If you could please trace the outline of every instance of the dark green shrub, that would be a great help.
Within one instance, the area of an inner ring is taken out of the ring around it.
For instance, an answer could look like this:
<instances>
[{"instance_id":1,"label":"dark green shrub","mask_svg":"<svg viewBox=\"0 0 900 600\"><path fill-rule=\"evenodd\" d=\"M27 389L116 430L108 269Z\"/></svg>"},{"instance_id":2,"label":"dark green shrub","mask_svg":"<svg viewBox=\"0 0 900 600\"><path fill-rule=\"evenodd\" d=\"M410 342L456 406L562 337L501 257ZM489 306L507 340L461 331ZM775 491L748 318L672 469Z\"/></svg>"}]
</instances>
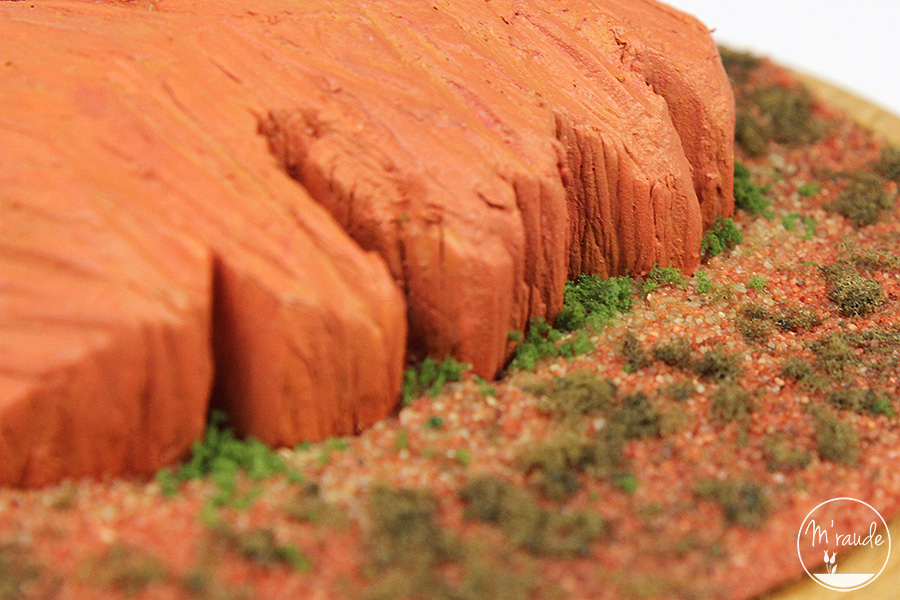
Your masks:
<instances>
[{"instance_id":1,"label":"dark green shrub","mask_svg":"<svg viewBox=\"0 0 900 600\"><path fill-rule=\"evenodd\" d=\"M705 353L694 365L694 370L697 375L706 380L714 382L719 382L739 378L743 371L741 365L743 359L741 355L737 353L728 353L718 348L716 348Z\"/></svg>"},{"instance_id":2,"label":"dark green shrub","mask_svg":"<svg viewBox=\"0 0 900 600\"><path fill-rule=\"evenodd\" d=\"M727 479L725 480L708 480L699 482L695 487L695 493L699 498L711 500L720 506L728 522L752 528L759 528L771 512L772 506L765 489L760 483L748 480L740 481Z\"/></svg>"},{"instance_id":3,"label":"dark green shrub","mask_svg":"<svg viewBox=\"0 0 900 600\"><path fill-rule=\"evenodd\" d=\"M710 397L710 418L713 422L722 423L733 421L746 421L753 409L753 404L749 392L734 383L728 382L719 387Z\"/></svg>"},{"instance_id":4,"label":"dark green shrub","mask_svg":"<svg viewBox=\"0 0 900 600\"><path fill-rule=\"evenodd\" d=\"M744 165L736 161L734 172L734 197L736 207L740 209L755 215L761 215L771 218L772 214L769 208L771 201L764 196L765 190L751 182L751 173Z\"/></svg>"},{"instance_id":5,"label":"dark green shrub","mask_svg":"<svg viewBox=\"0 0 900 600\"><path fill-rule=\"evenodd\" d=\"M882 285L875 280L861 275L854 269L842 264L836 264L823 269L826 279L826 295L833 303L837 305L840 313L845 317L865 316L873 313L883 299Z\"/></svg>"},{"instance_id":6,"label":"dark green shrub","mask_svg":"<svg viewBox=\"0 0 900 600\"><path fill-rule=\"evenodd\" d=\"M472 367L469 364L459 363L449 356L439 363L429 356L415 367L411 367L405 370L402 391L403 403L407 405L427 391L431 396L437 396L446 383L460 381L464 372Z\"/></svg>"},{"instance_id":7,"label":"dark green shrub","mask_svg":"<svg viewBox=\"0 0 900 600\"><path fill-rule=\"evenodd\" d=\"M840 420L833 414L826 410L819 410L813 413L817 443L817 451L821 459L850 466L856 465L859 454L859 443L858 436L852 424Z\"/></svg>"},{"instance_id":8,"label":"dark green shrub","mask_svg":"<svg viewBox=\"0 0 900 600\"><path fill-rule=\"evenodd\" d=\"M677 336L664 343L657 343L653 348L652 352L654 359L661 361L669 366L684 370L689 370L692 366L694 362L693 348L689 339L683 336Z\"/></svg>"},{"instance_id":9,"label":"dark green shrub","mask_svg":"<svg viewBox=\"0 0 900 600\"><path fill-rule=\"evenodd\" d=\"M719 216L716 217L713 227L706 232L702 240L701 249L706 255L712 257L717 256L723 252L731 249L742 242L743 238L732 219Z\"/></svg>"},{"instance_id":10,"label":"dark green shrub","mask_svg":"<svg viewBox=\"0 0 900 600\"><path fill-rule=\"evenodd\" d=\"M882 150L878 161L875 166L876 171L884 178L900 183L900 146L885 146Z\"/></svg>"},{"instance_id":11,"label":"dark green shrub","mask_svg":"<svg viewBox=\"0 0 900 600\"><path fill-rule=\"evenodd\" d=\"M893 206L892 200L888 195L880 178L870 173L858 172L852 175L846 187L836 199L826 205L827 209L842 215L852 221L858 226L863 226L875 223L883 211Z\"/></svg>"}]
</instances>

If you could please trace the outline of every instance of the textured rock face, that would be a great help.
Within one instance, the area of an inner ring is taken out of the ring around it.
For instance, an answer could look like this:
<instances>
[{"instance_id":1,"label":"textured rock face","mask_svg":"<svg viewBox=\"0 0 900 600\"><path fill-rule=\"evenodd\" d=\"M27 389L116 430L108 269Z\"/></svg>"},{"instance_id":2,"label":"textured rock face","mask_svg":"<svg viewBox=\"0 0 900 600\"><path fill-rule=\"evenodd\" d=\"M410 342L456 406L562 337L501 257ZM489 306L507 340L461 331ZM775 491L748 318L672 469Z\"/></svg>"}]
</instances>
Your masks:
<instances>
[{"instance_id":1,"label":"textured rock face","mask_svg":"<svg viewBox=\"0 0 900 600\"><path fill-rule=\"evenodd\" d=\"M709 36L702 25L652 1L618 0L605 3L387 0L355 5L321 0L197 3L169 0L158 3L0 3L0 313L0 483L39 484L70 475L152 471L178 457L201 432L209 399L229 412L238 429L276 445L355 432L391 412L396 402L405 355L453 355L492 377L508 356L507 332L559 311L565 277L588 271L608 276L668 264L690 271L698 264L702 226L731 208L733 108L728 84Z\"/></svg>"}]
</instances>

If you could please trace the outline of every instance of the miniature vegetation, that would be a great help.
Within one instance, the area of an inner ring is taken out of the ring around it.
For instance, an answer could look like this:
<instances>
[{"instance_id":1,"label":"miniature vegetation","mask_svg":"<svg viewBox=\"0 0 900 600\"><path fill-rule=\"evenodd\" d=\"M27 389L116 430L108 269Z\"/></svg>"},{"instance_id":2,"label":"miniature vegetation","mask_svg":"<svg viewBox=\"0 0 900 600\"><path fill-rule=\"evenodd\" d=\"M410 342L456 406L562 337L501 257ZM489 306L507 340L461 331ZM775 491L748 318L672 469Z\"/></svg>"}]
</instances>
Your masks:
<instances>
[{"instance_id":1,"label":"miniature vegetation","mask_svg":"<svg viewBox=\"0 0 900 600\"><path fill-rule=\"evenodd\" d=\"M743 237L732 219L723 217L720 215L716 217L713 226L705 234L702 240L701 249L704 254L709 257L715 257L743 242Z\"/></svg>"},{"instance_id":2,"label":"miniature vegetation","mask_svg":"<svg viewBox=\"0 0 900 600\"><path fill-rule=\"evenodd\" d=\"M860 275L855 269L844 263L839 262L831 266L822 268L826 281L826 295L838 308L840 314L846 317L866 316L874 312L884 299L881 284L874 279Z\"/></svg>"},{"instance_id":3,"label":"miniature vegetation","mask_svg":"<svg viewBox=\"0 0 900 600\"><path fill-rule=\"evenodd\" d=\"M803 228L804 233L801 239L808 241L813 240L818 223L813 219L795 212L792 212L782 217L782 224L786 231L792 232L796 230L798 221Z\"/></svg>"},{"instance_id":4,"label":"miniature vegetation","mask_svg":"<svg viewBox=\"0 0 900 600\"><path fill-rule=\"evenodd\" d=\"M859 455L859 443L858 436L852 424L841 420L829 410L819 409L813 412L817 447L817 451L821 459L853 467L857 462Z\"/></svg>"},{"instance_id":5,"label":"miniature vegetation","mask_svg":"<svg viewBox=\"0 0 900 600\"><path fill-rule=\"evenodd\" d=\"M32 595L31 584L36 582L41 574L41 569L28 553L25 547L20 544L0 543L0 600L24 600L28 598L37 597Z\"/></svg>"},{"instance_id":6,"label":"miniature vegetation","mask_svg":"<svg viewBox=\"0 0 900 600\"><path fill-rule=\"evenodd\" d=\"M812 459L811 453L799 447L793 441L778 435L770 435L764 439L764 454L768 470L772 472L787 472L805 469L810 463Z\"/></svg>"},{"instance_id":7,"label":"miniature vegetation","mask_svg":"<svg viewBox=\"0 0 900 600\"><path fill-rule=\"evenodd\" d=\"M589 352L593 349L583 328L599 331L620 312L629 312L632 307L632 280L627 277L615 277L605 280L593 275L580 275L577 280L566 282L564 305L556 320L556 327L552 327L543 318L533 319L523 340L518 332L511 333L511 340L519 342L514 359L509 366L513 369L534 370L539 359L546 357L573 356ZM574 338L563 341L564 332L576 331Z\"/></svg>"},{"instance_id":8,"label":"miniature vegetation","mask_svg":"<svg viewBox=\"0 0 900 600\"><path fill-rule=\"evenodd\" d=\"M165 566L155 557L140 549L121 543L114 543L99 556L83 565L80 574L82 579L95 585L116 589L129 596L137 595L150 586L161 584L171 577Z\"/></svg>"},{"instance_id":9,"label":"miniature vegetation","mask_svg":"<svg viewBox=\"0 0 900 600\"><path fill-rule=\"evenodd\" d=\"M259 440L251 437L242 440L237 438L232 430L226 427L227 417L224 413L213 411L203 439L194 443L189 461L177 467L163 469L155 477L165 495L175 495L183 482L190 480L208 478L215 484L217 491L210 500L216 506L227 504L239 507L245 506L261 492L260 488L252 489L248 495L241 497L237 475L242 474L251 480L260 480L279 475L285 475L290 481L299 481L303 478L302 474L288 467L283 458Z\"/></svg>"},{"instance_id":10,"label":"miniature vegetation","mask_svg":"<svg viewBox=\"0 0 900 600\"><path fill-rule=\"evenodd\" d=\"M600 515L590 511L562 510L545 510L530 492L516 487L502 479L491 475L481 475L473 478L459 494L467 504L465 514L467 518L496 525L515 546L537 555L569 557L590 556L593 542L608 530Z\"/></svg>"},{"instance_id":11,"label":"miniature vegetation","mask_svg":"<svg viewBox=\"0 0 900 600\"><path fill-rule=\"evenodd\" d=\"M641 290L645 296L664 286L674 286L682 289L686 289L686 283L679 269L672 267L659 267L654 265L642 283Z\"/></svg>"},{"instance_id":12,"label":"miniature vegetation","mask_svg":"<svg viewBox=\"0 0 900 600\"><path fill-rule=\"evenodd\" d=\"M771 511L772 506L764 487L760 483L749 480L739 480L727 479L725 480L705 480L697 483L694 490L696 496L701 499L711 500L720 506L725 517L729 522L751 528L757 528L762 525Z\"/></svg>"},{"instance_id":13,"label":"miniature vegetation","mask_svg":"<svg viewBox=\"0 0 900 600\"><path fill-rule=\"evenodd\" d=\"M783 307L773 311L759 304L751 303L742 304L734 321L738 330L748 344L759 344L767 341L771 333L776 329L785 332L803 332L813 329L822 323L822 319L811 309L792 307Z\"/></svg>"},{"instance_id":14,"label":"miniature vegetation","mask_svg":"<svg viewBox=\"0 0 900 600\"><path fill-rule=\"evenodd\" d=\"M734 197L736 207L751 214L764 216L769 219L774 215L769 209L771 203L769 199L764 196L767 190L751 182L751 174L748 168L741 163L736 161L734 171Z\"/></svg>"},{"instance_id":15,"label":"miniature vegetation","mask_svg":"<svg viewBox=\"0 0 900 600\"><path fill-rule=\"evenodd\" d=\"M889 145L884 147L881 152L878 160L875 165L875 169L877 173L886 179L900 183L900 146Z\"/></svg>"},{"instance_id":16,"label":"miniature vegetation","mask_svg":"<svg viewBox=\"0 0 900 600\"><path fill-rule=\"evenodd\" d=\"M877 222L882 212L893 206L893 201L885 190L882 180L876 175L862 171L850 174L848 183L842 192L832 201L827 204L826 208L847 218L859 227L873 224Z\"/></svg>"},{"instance_id":17,"label":"miniature vegetation","mask_svg":"<svg viewBox=\"0 0 900 600\"><path fill-rule=\"evenodd\" d=\"M416 366L408 368L404 371L404 376L402 390L402 397L404 405L408 405L416 398L427 392L433 397L438 395L445 384L461 380L463 373L472 367L467 364L458 362L448 356L441 363L430 357L426 358Z\"/></svg>"},{"instance_id":18,"label":"miniature vegetation","mask_svg":"<svg viewBox=\"0 0 900 600\"><path fill-rule=\"evenodd\" d=\"M533 593L536 579L527 569L501 552L490 552L478 545L465 543L454 536L441 525L438 513L438 502L430 491L416 489L379 486L371 491L369 505L369 521L366 544L370 559L370 570L377 579L363 597L373 600L385 600L414 597L426 600L475 600L487 597L501 597L513 600L526 600ZM508 524L517 535L524 535L526 519L519 523L513 514L507 514ZM446 569L454 565L461 573L455 577L449 576ZM529 533L539 537L539 527L534 527ZM493 498L486 498L479 501L489 504ZM522 512L520 507L512 506L514 512ZM544 523L545 533L550 534L550 528Z\"/></svg>"}]
</instances>

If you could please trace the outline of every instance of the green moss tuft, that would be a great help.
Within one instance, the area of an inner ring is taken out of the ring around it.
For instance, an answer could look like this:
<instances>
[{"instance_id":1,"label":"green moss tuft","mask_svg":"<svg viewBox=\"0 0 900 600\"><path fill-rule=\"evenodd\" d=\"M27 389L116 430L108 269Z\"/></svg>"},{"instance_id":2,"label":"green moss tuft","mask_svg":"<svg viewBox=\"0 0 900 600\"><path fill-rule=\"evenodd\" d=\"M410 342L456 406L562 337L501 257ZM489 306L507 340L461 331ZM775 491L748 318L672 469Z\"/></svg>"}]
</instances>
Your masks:
<instances>
[{"instance_id":1,"label":"green moss tuft","mask_svg":"<svg viewBox=\"0 0 900 600\"><path fill-rule=\"evenodd\" d=\"M447 383L461 380L463 374L466 370L471 369L471 365L458 362L448 356L439 364L434 358L428 357L415 367L411 367L405 370L402 390L403 404L409 405L413 400L427 391L432 396L437 396L443 387Z\"/></svg>"},{"instance_id":2,"label":"green moss tuft","mask_svg":"<svg viewBox=\"0 0 900 600\"><path fill-rule=\"evenodd\" d=\"M765 191L760 186L756 185L751 182L751 173L744 165L739 162L735 162L734 177L734 194L735 204L737 208L754 215L761 215L771 219L773 215L769 209L771 202L764 195Z\"/></svg>"},{"instance_id":3,"label":"green moss tuft","mask_svg":"<svg viewBox=\"0 0 900 600\"><path fill-rule=\"evenodd\" d=\"M706 232L702 240L701 249L707 256L714 257L730 249L743 242L743 237L732 219L719 216L716 217L713 227Z\"/></svg>"}]
</instances>

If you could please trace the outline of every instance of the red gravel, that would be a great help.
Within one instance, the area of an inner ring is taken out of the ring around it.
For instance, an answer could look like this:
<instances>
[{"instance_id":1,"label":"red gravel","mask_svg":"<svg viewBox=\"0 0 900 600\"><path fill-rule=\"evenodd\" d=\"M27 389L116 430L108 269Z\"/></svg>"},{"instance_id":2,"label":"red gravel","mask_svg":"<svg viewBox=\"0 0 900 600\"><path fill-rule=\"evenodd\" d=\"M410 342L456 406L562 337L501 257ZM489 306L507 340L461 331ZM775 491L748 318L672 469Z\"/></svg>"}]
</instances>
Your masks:
<instances>
[{"instance_id":1,"label":"red gravel","mask_svg":"<svg viewBox=\"0 0 900 600\"><path fill-rule=\"evenodd\" d=\"M659 387L687 377L699 382L700 393L677 407L671 399L662 402L666 410L680 411L686 426L657 438L629 442L626 451L639 485L632 495L608 481L585 478L569 506L595 509L612 523L612 533L595 544L591 557L582 559L538 559L534 568L545 583L534 595L585 598L675 597L740 599L752 597L801 573L795 553L797 529L812 506L835 496L851 496L871 503L888 519L899 508L900 472L894 468L900 449L898 418L841 412L860 434L860 462L851 468L818 459L809 403L825 405L823 398L781 375L781 362L788 356L813 357L806 344L833 332L900 326L900 269L869 272L883 286L885 302L869 317L842 318L825 296L825 280L811 262L826 266L850 251L846 244L884 250L899 256L900 224L896 209L879 223L861 230L822 208L844 186L840 179L828 180L824 174L866 168L877 157L883 142L822 105L817 114L833 123L824 140L796 150L774 146L771 156L744 161L760 184L771 184L774 219L738 214L735 218L746 240L731 253L711 260L704 267L719 292L730 286L733 298L696 294L692 279L685 290L666 285L635 304L634 310L591 338L597 350L583 357L541 362L535 375L515 373L495 384L497 396L481 396L473 379L447 386L438 398L425 397L324 457L324 445L283 455L321 487L324 499L340 507L347 521L344 525L302 523L289 518L283 506L297 496L297 487L279 477L265 482L262 497L247 511L224 509L223 516L238 530L269 528L280 542L295 545L311 558L312 570L301 574L282 565L260 566L219 545L198 515L213 486L208 482L192 482L174 499L165 498L155 483L121 481L69 483L41 491L0 490L0 548L21 547L39 568L37 579L12 574L22 595L4 595L4 566L0 560L0 598L114 598L127 596L102 575L111 569L100 558L112 545L125 544L162 561L170 575L136 593L137 598L350 598L367 585L364 540L367 492L374 482L431 489L440 500L442 524L459 534L501 545L504 540L489 526L465 521L457 492L472 474L489 472L525 486L516 458L545 435L552 422L538 409L539 400L518 387L525 381L542 380L587 368L615 382L623 395L640 390L657 399ZM709 396L717 387L658 362L629 374L617 350L626 332L633 332L646 347L676 335L686 336L697 353L719 346L744 355L742 387L753 392L756 407L747 424L716 425L708 420ZM694 495L697 480L748 477L764 485L775 509L758 530L727 524L719 507ZM748 300L769 307L807 307L825 319L821 325L806 333L773 331L767 343L747 345L733 323L739 307ZM808 468L787 474L767 471L762 439L778 432L814 457ZM893 366L877 377L857 370L851 374L857 385L875 387L897 399L899 370ZM813 218L819 223L811 240L783 228L780 218L794 211ZM212 583L191 593L182 580L194 569L206 574ZM798 195L798 186L819 180L823 190L813 199ZM782 82L790 76L767 64L761 75ZM768 281L759 293L746 285L752 275ZM424 427L432 414L444 419L440 430ZM456 453L463 448L471 461Z\"/></svg>"}]
</instances>

